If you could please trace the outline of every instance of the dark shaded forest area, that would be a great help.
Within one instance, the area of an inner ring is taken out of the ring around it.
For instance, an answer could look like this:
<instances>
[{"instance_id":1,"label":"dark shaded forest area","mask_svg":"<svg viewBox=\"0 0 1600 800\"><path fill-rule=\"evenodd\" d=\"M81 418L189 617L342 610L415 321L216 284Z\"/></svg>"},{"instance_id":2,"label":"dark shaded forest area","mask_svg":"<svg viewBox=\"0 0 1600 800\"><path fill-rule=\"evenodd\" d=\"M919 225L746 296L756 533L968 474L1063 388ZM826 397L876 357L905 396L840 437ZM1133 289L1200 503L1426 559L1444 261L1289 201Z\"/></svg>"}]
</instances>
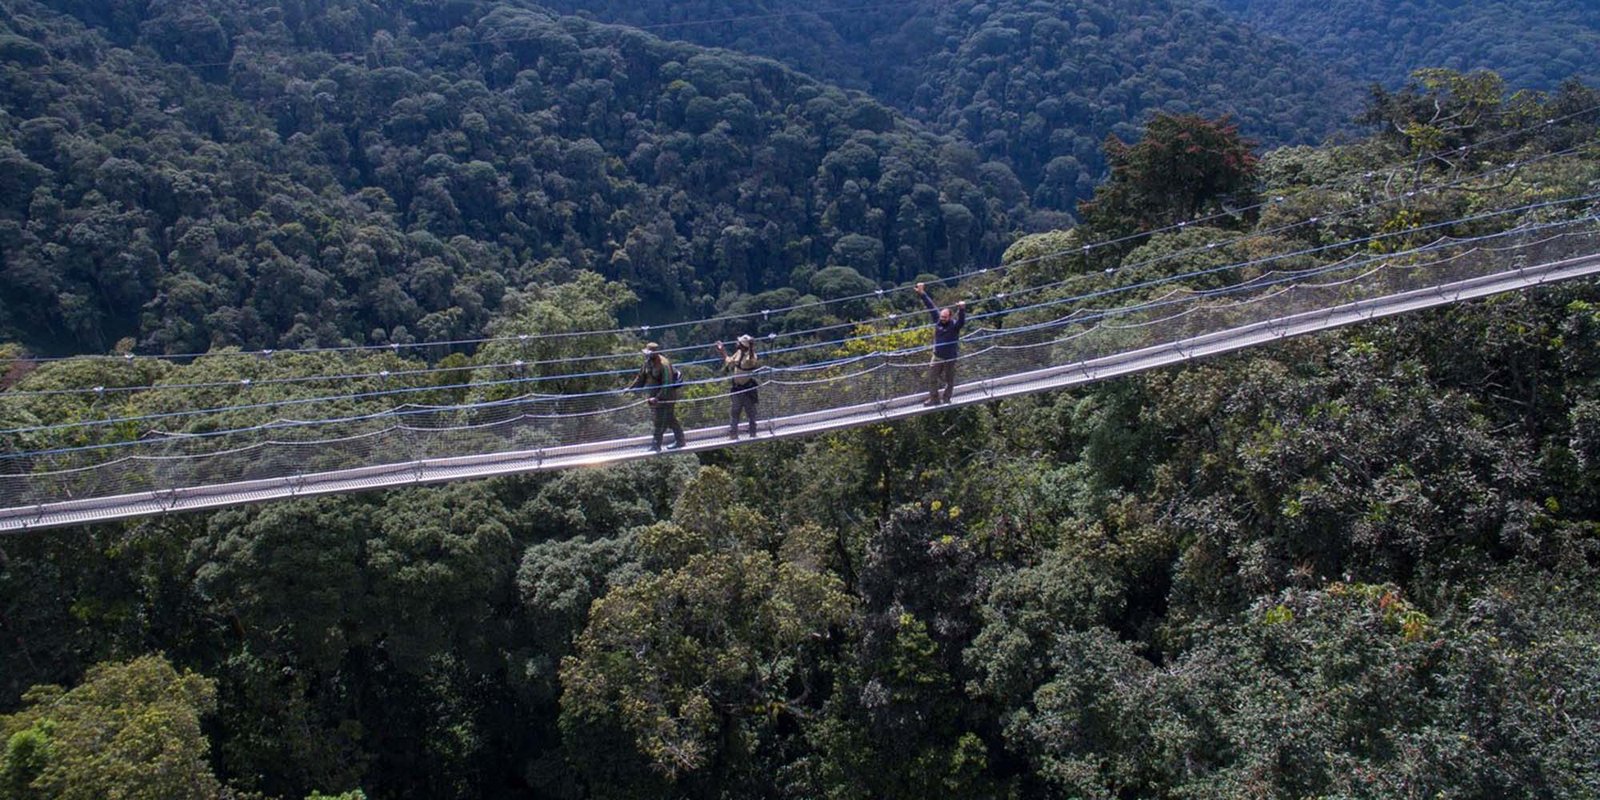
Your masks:
<instances>
[{"instance_id":1,"label":"dark shaded forest area","mask_svg":"<svg viewBox=\"0 0 1600 800\"><path fill-rule=\"evenodd\" d=\"M1595 797L1600 779L1600 283L1584 279L1445 307L1075 389L944 410L893 424L597 468L266 504L0 537L0 800L55 798L834 798ZM0 430L201 407L241 406L175 434L272 418L249 403L325 395L320 384L244 385L300 375L371 373L351 393L430 366L482 371L507 357L495 347L221 358L232 347L375 344L493 333L580 331L848 296L995 263L1008 268L931 290L942 304L1051 286L1041 299L1280 257L1284 270L1528 223L1595 224L1600 205L1600 90L1575 79L1528 90L1493 73L1425 69L1342 113L1335 79L1295 73L1304 99L1172 83L1096 122L1047 117L1045 138L966 109L1073 106L1042 65L1088 48L1131 81L1169 39L1224 48L1175 61L1268 80L1253 34L1207 39L1221 12L1178 9L1185 26L1096 24L1082 49L1034 38L1094 4L947 3L864 16L859 29L784 16L757 48L796 67L509 2L5 2L0 18ZM911 79L841 55L936 38L917 89L876 99L858 91ZM868 318L902 306L871 298L762 320L760 333ZM0 434L0 455L92 441L67 428ZM1049 194L1049 166L1089 136L1094 149L1065 193ZM456 403L510 389L438 386L415 402ZM1260 273L1243 268L1189 280L1196 291ZM632 337L609 333L582 345L638 354ZM153 358L31 358L116 349ZM680 334L692 343L728 333L714 322ZM555 360L582 352L569 342L524 357ZM706 19L744 4L683 4ZM1157 3L1128 3L1123 22L1156 13ZM1343 142L1287 146L1340 128Z\"/></svg>"},{"instance_id":2,"label":"dark shaded forest area","mask_svg":"<svg viewBox=\"0 0 1600 800\"><path fill-rule=\"evenodd\" d=\"M1047 3L1012 0L873 4L842 11L795 0L645 0L553 0L552 7L646 28L657 34L774 58L814 75L860 89L938 130L957 133L985 158L1007 164L1018 177L1038 208L1069 210L1089 196L1106 171L1100 144L1109 134L1135 139L1141 121L1152 111L1233 116L1247 135L1273 146L1312 143L1346 127L1359 107L1359 83L1310 59L1286 42L1262 35L1205 2L1190 0L1075 0ZM686 24L694 20L733 20L714 24Z\"/></svg>"},{"instance_id":3,"label":"dark shaded forest area","mask_svg":"<svg viewBox=\"0 0 1600 800\"><path fill-rule=\"evenodd\" d=\"M1269 32L1300 45L1323 64L1358 79L1395 87L1417 67L1432 66L1461 70L1492 69L1513 85L1533 89L1552 89L1570 78L1593 84L1600 75L1593 53L1600 47L1600 6L1578 0L1530 0L1514 3L1454 2L1450 0L1413 0L1401 4L1371 0L1218 0L1217 5Z\"/></svg>"}]
</instances>

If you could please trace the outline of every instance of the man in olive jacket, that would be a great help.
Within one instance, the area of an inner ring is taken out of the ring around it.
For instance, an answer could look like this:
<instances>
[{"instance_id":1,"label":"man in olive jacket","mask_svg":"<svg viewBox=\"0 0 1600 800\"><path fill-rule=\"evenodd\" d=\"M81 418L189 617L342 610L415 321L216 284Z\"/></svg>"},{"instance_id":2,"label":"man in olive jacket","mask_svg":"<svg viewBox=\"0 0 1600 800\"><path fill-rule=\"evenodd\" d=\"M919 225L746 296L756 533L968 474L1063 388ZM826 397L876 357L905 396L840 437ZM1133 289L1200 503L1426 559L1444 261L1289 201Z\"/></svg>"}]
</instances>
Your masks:
<instances>
[{"instance_id":1,"label":"man in olive jacket","mask_svg":"<svg viewBox=\"0 0 1600 800\"><path fill-rule=\"evenodd\" d=\"M651 450L661 451L664 432L669 428L674 432L675 442L667 449L676 450L685 446L684 431L675 414L675 403L678 398L680 379L678 372L662 352L659 344L653 342L646 345L642 352L645 357L644 363L628 390L643 389L647 395L647 401L653 412L653 441Z\"/></svg>"}]
</instances>

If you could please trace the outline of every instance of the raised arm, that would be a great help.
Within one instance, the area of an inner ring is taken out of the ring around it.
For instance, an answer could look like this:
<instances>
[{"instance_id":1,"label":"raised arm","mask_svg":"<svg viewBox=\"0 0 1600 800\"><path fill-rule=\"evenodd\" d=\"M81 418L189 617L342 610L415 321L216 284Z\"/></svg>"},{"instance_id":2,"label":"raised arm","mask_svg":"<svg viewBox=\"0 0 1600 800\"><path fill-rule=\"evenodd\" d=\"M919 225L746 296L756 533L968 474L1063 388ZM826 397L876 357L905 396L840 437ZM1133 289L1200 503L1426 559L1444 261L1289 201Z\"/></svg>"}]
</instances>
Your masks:
<instances>
[{"instance_id":1,"label":"raised arm","mask_svg":"<svg viewBox=\"0 0 1600 800\"><path fill-rule=\"evenodd\" d=\"M923 304L929 313L933 323L937 324L939 320L939 310L937 306L923 289L923 284L917 284L917 293Z\"/></svg>"}]
</instances>

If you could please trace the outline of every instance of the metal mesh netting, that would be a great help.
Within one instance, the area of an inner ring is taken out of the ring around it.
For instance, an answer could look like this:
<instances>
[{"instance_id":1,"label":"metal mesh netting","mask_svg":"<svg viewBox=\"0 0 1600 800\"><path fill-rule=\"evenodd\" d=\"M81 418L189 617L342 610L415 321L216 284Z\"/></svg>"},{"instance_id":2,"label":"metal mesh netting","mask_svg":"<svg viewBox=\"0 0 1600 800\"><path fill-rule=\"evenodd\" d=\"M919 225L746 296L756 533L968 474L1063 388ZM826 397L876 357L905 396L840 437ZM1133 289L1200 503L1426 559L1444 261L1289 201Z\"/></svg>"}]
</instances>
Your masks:
<instances>
[{"instance_id":1,"label":"metal mesh netting","mask_svg":"<svg viewBox=\"0 0 1600 800\"><path fill-rule=\"evenodd\" d=\"M214 434L154 434L112 446L10 454L0 460L0 513L64 502L276 479L291 483L318 473L351 472L486 454L527 452L592 452L599 461L648 447L652 413L639 393L608 391L583 394L532 394L501 401L455 406L404 406L384 413L330 420L284 421ZM1239 284L1204 289L1161 287L1134 303L1125 293L1067 305L1041 303L1006 314L1003 327L967 327L957 368L958 402L1027 376L1273 320L1301 317L1352 303L1549 265L1596 253L1600 233L1593 219L1531 226L1468 240L1445 240L1402 253L1360 257L1290 272L1265 272ZM922 346L763 369L758 393L762 434L783 433L786 428L857 424L864 409L881 413L917 407L928 394L929 347ZM725 377L688 381L675 413L694 441L728 437L730 405ZM858 340L870 349L875 333Z\"/></svg>"}]
</instances>

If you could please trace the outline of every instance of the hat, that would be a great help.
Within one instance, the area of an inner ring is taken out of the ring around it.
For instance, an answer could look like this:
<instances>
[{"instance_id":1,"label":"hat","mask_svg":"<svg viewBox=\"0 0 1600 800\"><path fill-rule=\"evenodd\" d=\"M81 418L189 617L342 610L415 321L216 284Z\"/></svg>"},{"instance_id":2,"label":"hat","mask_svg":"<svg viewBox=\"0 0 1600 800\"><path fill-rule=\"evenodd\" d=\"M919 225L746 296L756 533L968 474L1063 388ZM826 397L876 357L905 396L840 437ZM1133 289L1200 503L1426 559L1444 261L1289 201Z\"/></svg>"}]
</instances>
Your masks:
<instances>
[{"instance_id":1,"label":"hat","mask_svg":"<svg viewBox=\"0 0 1600 800\"><path fill-rule=\"evenodd\" d=\"M753 338L749 334L739 335L737 341L739 345L746 346L752 344Z\"/></svg>"},{"instance_id":2,"label":"hat","mask_svg":"<svg viewBox=\"0 0 1600 800\"><path fill-rule=\"evenodd\" d=\"M642 351L643 354L648 355L653 355L657 353L661 350L661 346L657 343L651 342L645 345Z\"/></svg>"}]
</instances>

